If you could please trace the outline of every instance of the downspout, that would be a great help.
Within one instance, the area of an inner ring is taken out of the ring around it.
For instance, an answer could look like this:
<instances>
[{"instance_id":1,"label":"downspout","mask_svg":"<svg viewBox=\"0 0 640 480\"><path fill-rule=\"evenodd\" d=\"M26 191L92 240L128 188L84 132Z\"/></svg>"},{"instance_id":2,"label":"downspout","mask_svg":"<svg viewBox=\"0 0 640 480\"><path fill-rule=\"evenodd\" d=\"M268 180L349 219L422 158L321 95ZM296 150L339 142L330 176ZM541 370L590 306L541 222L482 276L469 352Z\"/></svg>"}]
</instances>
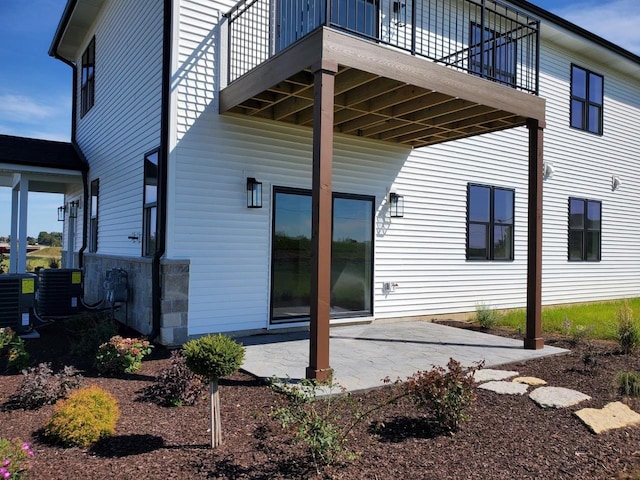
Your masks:
<instances>
[{"instance_id":1,"label":"downspout","mask_svg":"<svg viewBox=\"0 0 640 480\"><path fill-rule=\"evenodd\" d=\"M82 172L83 184L83 222L82 245L78 253L79 268L83 268L84 260L84 253L87 247L88 230L87 226L88 216L88 205L89 195L88 174L89 166L88 162L76 140L77 90L77 69L75 64L59 55L56 48L53 45L49 52L50 56L56 58L72 68L72 105L71 128L71 144L84 165ZM70 2L64 15L70 15L76 2ZM54 45L58 42L54 41Z\"/></svg>"},{"instance_id":2,"label":"downspout","mask_svg":"<svg viewBox=\"0 0 640 480\"><path fill-rule=\"evenodd\" d=\"M162 297L161 259L164 255L166 250L167 190L167 169L169 153L170 117L172 32L173 0L164 0L163 46L161 116L160 135L160 148L158 162L158 194L157 239L156 250L153 256L152 265L152 331L148 336L151 341L157 338L160 332Z\"/></svg>"}]
</instances>

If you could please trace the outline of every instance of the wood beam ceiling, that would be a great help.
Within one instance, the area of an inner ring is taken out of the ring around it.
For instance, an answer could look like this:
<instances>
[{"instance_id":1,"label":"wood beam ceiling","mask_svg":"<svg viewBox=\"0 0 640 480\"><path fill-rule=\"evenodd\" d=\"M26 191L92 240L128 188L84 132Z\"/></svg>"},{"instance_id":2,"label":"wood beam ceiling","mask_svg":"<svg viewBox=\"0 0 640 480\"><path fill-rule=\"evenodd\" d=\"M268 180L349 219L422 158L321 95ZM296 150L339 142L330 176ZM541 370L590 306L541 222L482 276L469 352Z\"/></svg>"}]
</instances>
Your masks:
<instances>
[{"instance_id":1,"label":"wood beam ceiling","mask_svg":"<svg viewBox=\"0 0 640 480\"><path fill-rule=\"evenodd\" d=\"M382 76L349 67L341 66L335 77L334 108L334 132L419 147L480 134L524 125L527 121L523 117L479 103L430 90L420 86L408 84L389 76ZM302 70L267 88L232 108L231 112L309 127L313 126L313 74L308 70Z\"/></svg>"}]
</instances>

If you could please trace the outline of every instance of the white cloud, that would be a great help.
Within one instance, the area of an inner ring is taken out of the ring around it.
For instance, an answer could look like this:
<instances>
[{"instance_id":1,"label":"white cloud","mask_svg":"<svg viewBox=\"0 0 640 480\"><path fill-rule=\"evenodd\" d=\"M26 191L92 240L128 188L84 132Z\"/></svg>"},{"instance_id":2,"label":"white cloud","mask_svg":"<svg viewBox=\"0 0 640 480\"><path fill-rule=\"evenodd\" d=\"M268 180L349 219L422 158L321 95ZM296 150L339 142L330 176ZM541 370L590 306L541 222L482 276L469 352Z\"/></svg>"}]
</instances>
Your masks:
<instances>
[{"instance_id":1,"label":"white cloud","mask_svg":"<svg viewBox=\"0 0 640 480\"><path fill-rule=\"evenodd\" d=\"M14 121L27 122L31 123L52 117L55 113L55 109L47 105L39 103L33 99L26 96L18 95L6 94L0 96L0 116Z\"/></svg>"},{"instance_id":2,"label":"white cloud","mask_svg":"<svg viewBox=\"0 0 640 480\"><path fill-rule=\"evenodd\" d=\"M69 141L71 124L71 101L68 95L61 95L41 101L33 96L19 95L11 93L0 94L0 133L10 135L58 141Z\"/></svg>"},{"instance_id":3,"label":"white cloud","mask_svg":"<svg viewBox=\"0 0 640 480\"><path fill-rule=\"evenodd\" d=\"M554 13L636 54L640 54L640 13L640 2L636 0L611 0L605 1L572 2L561 7L551 9Z\"/></svg>"}]
</instances>

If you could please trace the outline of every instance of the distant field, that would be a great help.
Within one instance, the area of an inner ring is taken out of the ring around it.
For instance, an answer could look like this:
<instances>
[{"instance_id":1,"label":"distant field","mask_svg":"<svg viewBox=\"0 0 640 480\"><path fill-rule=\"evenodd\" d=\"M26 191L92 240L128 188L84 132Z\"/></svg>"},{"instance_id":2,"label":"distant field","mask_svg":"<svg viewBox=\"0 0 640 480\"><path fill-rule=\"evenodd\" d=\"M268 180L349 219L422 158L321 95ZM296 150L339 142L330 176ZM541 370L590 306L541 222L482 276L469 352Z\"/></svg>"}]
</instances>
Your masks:
<instances>
[{"instance_id":1,"label":"distant field","mask_svg":"<svg viewBox=\"0 0 640 480\"><path fill-rule=\"evenodd\" d=\"M35 257L52 258L61 258L61 247L44 247L39 250L27 254L27 256L31 258Z\"/></svg>"},{"instance_id":2,"label":"distant field","mask_svg":"<svg viewBox=\"0 0 640 480\"><path fill-rule=\"evenodd\" d=\"M52 262L56 262L57 267L60 267L61 261L61 247L44 247L41 249L27 254L27 271L33 271L38 267L50 268L52 266ZM9 256L5 254L0 262L0 272L8 272L9 268Z\"/></svg>"}]
</instances>

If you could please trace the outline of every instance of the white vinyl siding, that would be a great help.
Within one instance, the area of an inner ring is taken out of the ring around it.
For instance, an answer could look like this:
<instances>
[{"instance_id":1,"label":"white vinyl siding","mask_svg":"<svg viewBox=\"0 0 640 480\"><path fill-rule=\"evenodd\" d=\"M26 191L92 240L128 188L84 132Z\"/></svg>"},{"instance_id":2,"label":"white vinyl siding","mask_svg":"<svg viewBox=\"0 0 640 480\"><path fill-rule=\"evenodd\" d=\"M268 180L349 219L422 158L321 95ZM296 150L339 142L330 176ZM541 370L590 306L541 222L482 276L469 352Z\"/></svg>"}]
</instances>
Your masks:
<instances>
[{"instance_id":1,"label":"white vinyl siding","mask_svg":"<svg viewBox=\"0 0 640 480\"><path fill-rule=\"evenodd\" d=\"M543 44L541 55L541 95L547 99L547 127L545 131L544 146L545 161L554 164L555 175L544 182L543 280L543 304L593 301L637 296L640 286L640 182L637 174L640 163L640 113L640 80L631 78L597 61L597 57L569 56L567 51L555 44ZM571 128L569 116L570 82L571 62L604 75L604 103L603 136L598 136ZM585 198L602 201L602 249L600 262L571 262L567 261L568 235L568 197ZM620 176L623 184L614 191L612 185L612 175Z\"/></svg>"},{"instance_id":2,"label":"white vinyl siding","mask_svg":"<svg viewBox=\"0 0 640 480\"><path fill-rule=\"evenodd\" d=\"M143 170L144 154L160 145L160 118L161 96L163 0L146 0L142 2L110 1L105 3L96 23L87 35L86 44L95 36L96 59L95 82L95 103L82 119L77 119L77 140L84 154L90 161L89 181L100 178L98 253L132 256L141 256L141 243L132 241L128 237L142 235Z\"/></svg>"},{"instance_id":3,"label":"white vinyl siding","mask_svg":"<svg viewBox=\"0 0 640 480\"><path fill-rule=\"evenodd\" d=\"M334 142L333 191L375 196L374 317L380 319L473 311L480 302L495 308L525 307L526 301L527 258L528 129L520 128L411 151L391 144L337 135ZM260 329L268 327L273 186L311 188L312 131L308 129L231 115L219 116L216 93L220 85L216 60L227 53L218 51L220 17L233 6L233 2L180 1L176 62L174 66L176 108L169 180L168 258L190 258L189 334ZM543 304L587 301L636 295L640 286L640 243L637 239L640 222L640 181L635 178L640 141L640 127L632 120L640 116L640 84L592 60L571 55L547 43L543 43L540 90L548 105L544 148L545 160L554 164L557 174L544 182ZM515 190L514 261L505 262L466 261L465 256L467 183L477 183ZM572 61L605 75L604 136L599 137L569 128L569 75ZM602 201L602 261L597 264L567 261L567 203L570 196ZM263 209L246 208L246 177L254 177L263 184ZM389 190L404 196L404 218L390 218L384 201ZM611 190L611 175L619 175L623 183L617 191ZM398 283L394 292L383 291L384 282ZM97 92L99 87L99 58L97 54Z\"/></svg>"}]
</instances>

